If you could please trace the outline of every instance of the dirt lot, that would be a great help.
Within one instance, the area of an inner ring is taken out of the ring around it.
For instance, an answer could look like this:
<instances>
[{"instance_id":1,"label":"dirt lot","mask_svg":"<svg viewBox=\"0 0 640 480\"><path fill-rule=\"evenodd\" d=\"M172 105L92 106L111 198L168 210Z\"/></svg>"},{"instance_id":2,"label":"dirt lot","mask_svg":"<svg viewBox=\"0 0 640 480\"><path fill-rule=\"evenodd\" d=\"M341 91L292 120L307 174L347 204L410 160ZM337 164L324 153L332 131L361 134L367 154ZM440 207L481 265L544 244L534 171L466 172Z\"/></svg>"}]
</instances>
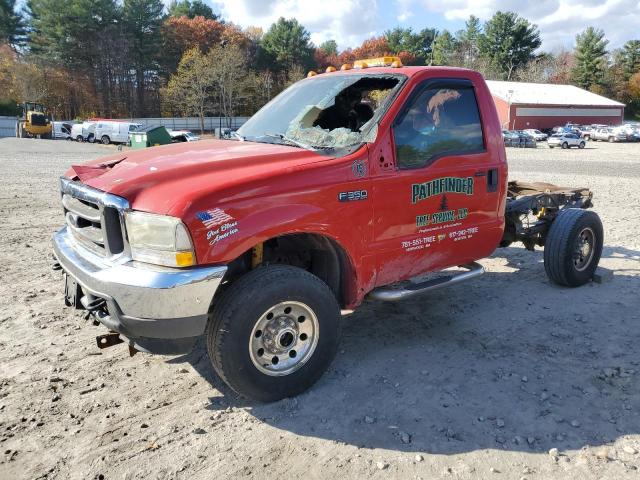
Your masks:
<instances>
[{"instance_id":1,"label":"dirt lot","mask_svg":"<svg viewBox=\"0 0 640 480\"><path fill-rule=\"evenodd\" d=\"M105 330L91 326L62 305L60 273L51 271L50 235L62 222L56 179L68 166L107 153L109 148L64 142L0 139L0 347L0 478L144 479L205 478L341 478L552 479L639 478L640 436L640 145L591 143L586 150L509 149L510 177L589 187L595 192L595 207L604 221L606 236L602 265L616 272L612 281L571 290L550 285L544 273L541 252L532 254L521 248L508 248L481 262L488 269L484 278L400 304L367 303L344 319L344 339L333 367L311 391L295 398L264 406L239 400L216 379L201 343L191 354L176 358L139 354L132 358L119 346L99 352L94 337Z\"/></svg>"}]
</instances>

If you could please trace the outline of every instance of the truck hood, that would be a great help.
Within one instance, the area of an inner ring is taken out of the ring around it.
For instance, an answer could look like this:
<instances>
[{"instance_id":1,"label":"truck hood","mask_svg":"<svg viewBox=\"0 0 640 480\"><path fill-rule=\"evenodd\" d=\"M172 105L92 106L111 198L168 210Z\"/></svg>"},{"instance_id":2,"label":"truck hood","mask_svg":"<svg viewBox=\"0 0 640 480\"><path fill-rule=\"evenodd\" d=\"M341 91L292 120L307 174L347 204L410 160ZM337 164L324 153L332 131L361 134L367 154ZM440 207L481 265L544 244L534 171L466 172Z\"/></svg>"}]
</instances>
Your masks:
<instances>
[{"instance_id":1,"label":"truck hood","mask_svg":"<svg viewBox=\"0 0 640 480\"><path fill-rule=\"evenodd\" d=\"M290 146L228 140L206 140L197 142L189 142L122 152L95 160L83 165L74 166L66 173L67 177L78 180L94 188L123 197L136 209L158 213L170 213L185 207L185 203L201 194L210 194L241 183L248 184L254 180L288 173L308 164L326 160L332 157Z\"/></svg>"}]
</instances>

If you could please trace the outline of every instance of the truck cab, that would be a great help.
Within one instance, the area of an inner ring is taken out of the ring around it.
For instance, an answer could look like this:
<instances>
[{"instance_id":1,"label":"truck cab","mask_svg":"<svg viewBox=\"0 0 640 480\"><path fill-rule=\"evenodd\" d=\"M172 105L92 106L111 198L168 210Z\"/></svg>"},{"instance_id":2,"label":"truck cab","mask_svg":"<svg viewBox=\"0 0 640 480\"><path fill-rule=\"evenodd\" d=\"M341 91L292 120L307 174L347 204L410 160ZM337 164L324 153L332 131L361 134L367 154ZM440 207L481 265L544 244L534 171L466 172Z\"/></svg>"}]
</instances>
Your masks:
<instances>
[{"instance_id":1,"label":"truck cab","mask_svg":"<svg viewBox=\"0 0 640 480\"><path fill-rule=\"evenodd\" d=\"M100 348L124 342L131 350L165 354L185 353L203 333L213 367L235 391L266 402L300 393L314 383L331 362L339 343L341 309L355 309L364 299L397 300L483 274L483 268L475 261L491 254L499 245L521 240L530 248L543 244L562 203L585 208L590 205L590 192L541 189L538 195L522 197L536 188L507 184L507 164L501 129L491 95L480 73L464 69L433 67L403 67L395 57L382 57L311 74L276 97L244 124L230 139L182 143L117 154L83 165L73 166L60 180L66 226L54 235L54 252L63 271L67 304L84 310L112 332L96 338ZM589 223L592 236L569 237L582 269L566 277L564 267L550 275L562 284L586 282L601 249L601 226ZM463 269L449 277L415 283L413 279L461 265ZM519 219L529 210L538 214L538 223L524 227ZM571 222L583 221L583 215L573 216ZM575 259L563 255L556 263Z\"/></svg>"}]
</instances>

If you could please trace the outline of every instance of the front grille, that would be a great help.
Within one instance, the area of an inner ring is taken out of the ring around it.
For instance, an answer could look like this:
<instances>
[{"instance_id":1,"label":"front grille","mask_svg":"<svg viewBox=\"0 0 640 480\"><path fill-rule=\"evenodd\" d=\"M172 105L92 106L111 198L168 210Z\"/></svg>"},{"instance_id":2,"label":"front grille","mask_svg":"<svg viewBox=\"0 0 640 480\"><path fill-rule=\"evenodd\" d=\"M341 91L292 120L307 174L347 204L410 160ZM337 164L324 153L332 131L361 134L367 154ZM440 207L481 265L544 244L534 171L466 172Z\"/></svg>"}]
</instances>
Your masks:
<instances>
[{"instance_id":1,"label":"front grille","mask_svg":"<svg viewBox=\"0 0 640 480\"><path fill-rule=\"evenodd\" d=\"M66 224L70 233L79 244L96 254L105 257L116 257L128 253L123 217L124 211L130 207L125 199L92 188L78 182L74 182L66 178L61 178L61 192Z\"/></svg>"}]
</instances>

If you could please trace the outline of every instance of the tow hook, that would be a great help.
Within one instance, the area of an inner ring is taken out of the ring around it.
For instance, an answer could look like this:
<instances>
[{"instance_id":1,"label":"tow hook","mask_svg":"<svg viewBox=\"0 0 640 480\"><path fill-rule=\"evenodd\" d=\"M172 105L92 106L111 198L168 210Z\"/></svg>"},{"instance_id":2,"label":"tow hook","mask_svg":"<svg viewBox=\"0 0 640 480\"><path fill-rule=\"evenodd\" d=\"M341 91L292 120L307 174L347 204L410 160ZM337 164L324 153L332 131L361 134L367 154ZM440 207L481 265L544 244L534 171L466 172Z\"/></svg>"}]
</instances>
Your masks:
<instances>
[{"instance_id":1,"label":"tow hook","mask_svg":"<svg viewBox=\"0 0 640 480\"><path fill-rule=\"evenodd\" d=\"M102 349L110 347L124 342L120 337L118 333L113 332L107 334L96 336L96 340L98 348Z\"/></svg>"}]
</instances>

